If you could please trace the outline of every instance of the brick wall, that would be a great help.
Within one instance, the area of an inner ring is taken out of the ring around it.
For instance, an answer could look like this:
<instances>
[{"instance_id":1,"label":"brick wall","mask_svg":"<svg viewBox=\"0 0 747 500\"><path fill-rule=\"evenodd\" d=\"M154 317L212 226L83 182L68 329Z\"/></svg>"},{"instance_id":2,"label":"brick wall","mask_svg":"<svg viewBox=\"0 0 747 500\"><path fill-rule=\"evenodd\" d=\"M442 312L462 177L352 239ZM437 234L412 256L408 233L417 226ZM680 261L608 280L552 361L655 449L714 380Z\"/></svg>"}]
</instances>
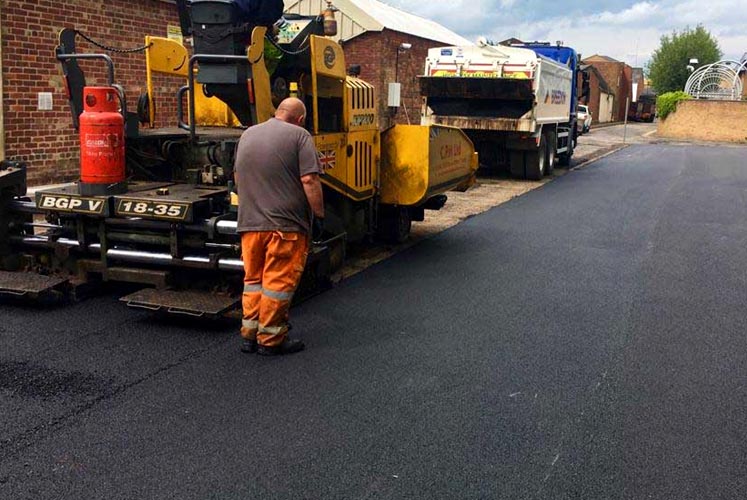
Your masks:
<instances>
[{"instance_id":1,"label":"brick wall","mask_svg":"<svg viewBox=\"0 0 747 500\"><path fill-rule=\"evenodd\" d=\"M623 62L608 62L595 60L590 59L583 62L589 64L596 68L600 73L609 86L610 90L615 97L615 107L613 115L613 121L623 121L626 114L626 100L631 97L632 73L632 68Z\"/></svg>"},{"instance_id":2,"label":"brick wall","mask_svg":"<svg viewBox=\"0 0 747 500\"><path fill-rule=\"evenodd\" d=\"M161 0L71 0L64 2L49 0L1 0L0 9L2 32L4 133L6 158L20 159L29 162L29 184L42 184L74 180L78 175L78 139L72 125L60 66L53 56L59 30L66 27L73 27L110 46L121 47L143 46L145 34L166 36L167 24L179 25L175 4ZM143 53L131 54L111 54L115 64L115 79L126 88L130 111L136 108L137 98L145 88L145 62ZM173 124L173 94L180 83L158 78L156 97L160 121ZM106 82L103 64L87 63L83 67L89 84ZM53 92L53 111L37 111L37 96L39 92ZM81 39L78 46L78 52L101 52Z\"/></svg>"},{"instance_id":3,"label":"brick wall","mask_svg":"<svg viewBox=\"0 0 747 500\"><path fill-rule=\"evenodd\" d=\"M386 29L381 32L368 32L343 43L347 65L361 64L361 78L376 86L379 103L380 126L384 128L394 123L407 123L408 116L411 124L419 124L422 102L417 77L423 74L428 49L446 45L442 43ZM388 83L395 81L395 76L401 85L402 105L393 117L387 106ZM400 53L397 59L397 49L403 42L413 45L410 50Z\"/></svg>"},{"instance_id":4,"label":"brick wall","mask_svg":"<svg viewBox=\"0 0 747 500\"><path fill-rule=\"evenodd\" d=\"M615 97L618 104L613 115L613 121L621 120L624 115L619 109L620 97L619 90L622 83L622 63L611 62L607 63L599 62L595 62L594 65L607 83L610 90ZM624 111L624 99L622 99L623 103L622 107Z\"/></svg>"},{"instance_id":5,"label":"brick wall","mask_svg":"<svg viewBox=\"0 0 747 500\"><path fill-rule=\"evenodd\" d=\"M593 124L598 123L599 118L600 81L596 73L590 69L588 70L589 78L589 94L586 100L582 101L578 103L587 105L592 115ZM583 81L580 77L578 81L577 91L578 95L581 95L583 88Z\"/></svg>"}]
</instances>

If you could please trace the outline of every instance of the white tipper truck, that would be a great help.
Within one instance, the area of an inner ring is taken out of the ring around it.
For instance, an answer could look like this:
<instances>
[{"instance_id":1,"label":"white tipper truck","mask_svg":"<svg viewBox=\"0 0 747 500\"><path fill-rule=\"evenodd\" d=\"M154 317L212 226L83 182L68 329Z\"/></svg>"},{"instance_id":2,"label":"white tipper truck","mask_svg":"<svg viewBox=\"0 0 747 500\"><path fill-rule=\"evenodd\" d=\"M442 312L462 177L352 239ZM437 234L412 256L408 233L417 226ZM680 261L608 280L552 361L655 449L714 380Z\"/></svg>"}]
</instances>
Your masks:
<instances>
[{"instance_id":1,"label":"white tipper truck","mask_svg":"<svg viewBox=\"0 0 747 500\"><path fill-rule=\"evenodd\" d=\"M421 94L424 98L422 123L454 126L463 129L474 143L479 154L481 166L488 169L507 167L515 177L537 180L552 172L557 159L561 164L569 165L575 143L576 111L577 54L572 48L538 42L511 46L491 45L482 40L473 46L433 48L429 50L424 75L419 78Z\"/></svg>"}]
</instances>

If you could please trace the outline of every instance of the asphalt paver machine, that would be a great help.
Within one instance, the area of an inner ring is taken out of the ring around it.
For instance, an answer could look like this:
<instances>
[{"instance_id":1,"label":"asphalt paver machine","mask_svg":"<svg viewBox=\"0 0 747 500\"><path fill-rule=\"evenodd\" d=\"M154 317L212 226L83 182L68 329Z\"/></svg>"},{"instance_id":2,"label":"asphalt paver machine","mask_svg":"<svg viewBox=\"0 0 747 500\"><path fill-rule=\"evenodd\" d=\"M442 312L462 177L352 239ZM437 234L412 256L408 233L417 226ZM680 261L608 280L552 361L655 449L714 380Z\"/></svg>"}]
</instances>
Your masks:
<instances>
[{"instance_id":1,"label":"asphalt paver machine","mask_svg":"<svg viewBox=\"0 0 747 500\"><path fill-rule=\"evenodd\" d=\"M332 4L317 17L287 15L271 27L245 16L234 0L178 0L182 35L193 40L191 51L176 39L145 36L146 89L134 107L128 104L124 88L116 79L113 57L105 52L78 52L81 38L96 43L75 29L62 29L56 51L68 87L73 126L81 133L81 174L78 183L36 192L33 198L26 195L26 165L9 160L0 166L0 294L37 299L78 296L105 281L128 282L145 286L121 299L130 306L196 316L220 316L239 305L243 268L236 226L237 200L233 184L234 152L243 129L271 118L280 100L292 95L305 101L308 111L306 127L313 135L325 173L322 177L326 206L325 237L312 245L304 283L311 289L326 281L342 263L347 243L369 241L375 237L401 242L409 234L412 220L422 220L426 209L440 209L449 190L467 188L473 183L478 161L471 141L459 130L451 127L399 125L380 132L375 88L357 77L349 76L341 46L331 38L336 29ZM160 74L182 82L175 87L174 126L157 128L156 80ZM103 65L107 83L88 87L83 69L93 64Z\"/></svg>"}]
</instances>

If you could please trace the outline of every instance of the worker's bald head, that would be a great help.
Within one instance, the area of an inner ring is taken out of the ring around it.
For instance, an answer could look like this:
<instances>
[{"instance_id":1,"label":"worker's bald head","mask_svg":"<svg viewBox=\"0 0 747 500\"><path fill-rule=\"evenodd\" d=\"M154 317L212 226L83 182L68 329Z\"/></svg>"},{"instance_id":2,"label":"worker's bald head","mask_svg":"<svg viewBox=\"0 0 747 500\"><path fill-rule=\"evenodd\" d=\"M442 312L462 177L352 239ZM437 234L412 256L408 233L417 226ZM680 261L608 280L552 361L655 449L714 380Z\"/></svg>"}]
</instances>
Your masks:
<instances>
[{"instance_id":1,"label":"worker's bald head","mask_svg":"<svg viewBox=\"0 0 747 500\"><path fill-rule=\"evenodd\" d=\"M300 126L303 126L306 115L306 108L304 104L300 99L294 97L290 97L283 100L278 107L275 114L276 118L285 122Z\"/></svg>"}]
</instances>

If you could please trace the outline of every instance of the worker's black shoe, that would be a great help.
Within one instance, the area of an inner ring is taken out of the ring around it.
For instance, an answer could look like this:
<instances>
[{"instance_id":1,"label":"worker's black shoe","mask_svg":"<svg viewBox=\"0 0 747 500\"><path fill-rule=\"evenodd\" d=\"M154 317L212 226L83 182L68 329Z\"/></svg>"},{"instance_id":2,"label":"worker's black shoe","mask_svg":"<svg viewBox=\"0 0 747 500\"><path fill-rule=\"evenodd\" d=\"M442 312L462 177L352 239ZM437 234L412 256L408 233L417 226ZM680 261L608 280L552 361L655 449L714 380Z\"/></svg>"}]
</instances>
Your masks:
<instances>
[{"instance_id":1,"label":"worker's black shoe","mask_svg":"<svg viewBox=\"0 0 747 500\"><path fill-rule=\"evenodd\" d=\"M273 356L290 354L299 352L305 349L305 345L301 340L295 339L291 340L286 338L280 345L272 347L259 345L258 347L257 354L264 356Z\"/></svg>"},{"instance_id":2,"label":"worker's black shoe","mask_svg":"<svg viewBox=\"0 0 747 500\"><path fill-rule=\"evenodd\" d=\"M258 344L256 340L242 339L240 350L244 353L256 353L258 349Z\"/></svg>"}]
</instances>

